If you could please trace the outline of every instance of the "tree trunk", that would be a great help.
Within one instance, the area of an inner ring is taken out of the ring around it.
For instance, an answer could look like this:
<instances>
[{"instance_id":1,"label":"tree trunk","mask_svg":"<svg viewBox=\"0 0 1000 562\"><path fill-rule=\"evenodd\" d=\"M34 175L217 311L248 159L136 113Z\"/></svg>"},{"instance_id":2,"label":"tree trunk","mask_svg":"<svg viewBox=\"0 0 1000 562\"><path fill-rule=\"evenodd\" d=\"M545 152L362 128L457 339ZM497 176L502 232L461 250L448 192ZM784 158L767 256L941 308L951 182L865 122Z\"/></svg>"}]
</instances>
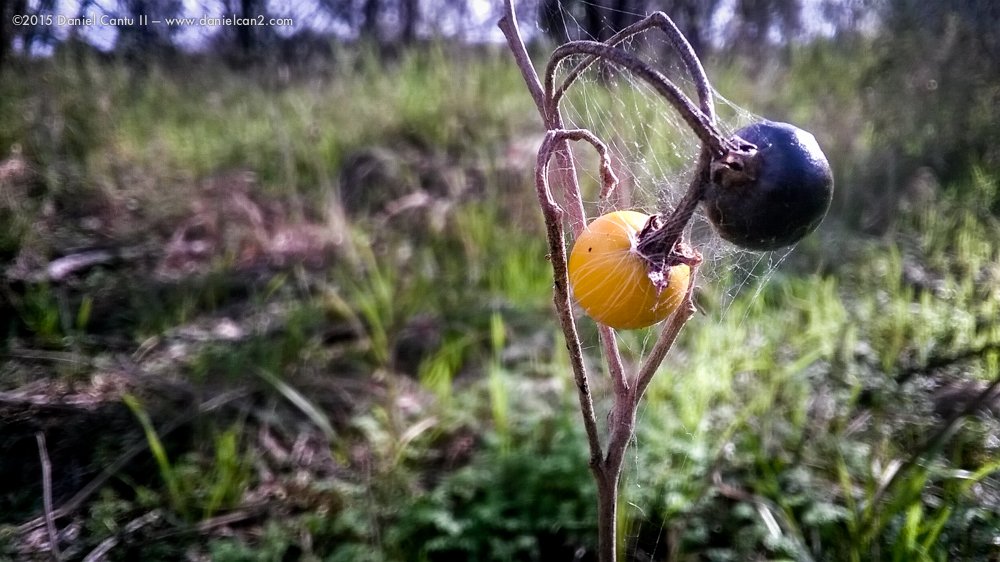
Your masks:
<instances>
[{"instance_id":1,"label":"tree trunk","mask_svg":"<svg viewBox=\"0 0 1000 562\"><path fill-rule=\"evenodd\" d=\"M257 50L254 27L248 24L244 24L237 27L237 39L240 51L244 58L250 60ZM240 17L246 19L251 19L256 17L262 13L261 7L257 0L240 0Z\"/></svg>"},{"instance_id":2,"label":"tree trunk","mask_svg":"<svg viewBox=\"0 0 1000 562\"><path fill-rule=\"evenodd\" d=\"M14 15L26 14L26 4L25 0L15 0L12 2L0 2L0 73L3 70L7 57L11 50L14 36L16 35L14 27L11 20Z\"/></svg>"},{"instance_id":3,"label":"tree trunk","mask_svg":"<svg viewBox=\"0 0 1000 562\"><path fill-rule=\"evenodd\" d=\"M380 0L365 0L362 10L364 16L360 31L362 37L373 41L379 43L378 30L378 17L381 11L381 5Z\"/></svg>"},{"instance_id":4,"label":"tree trunk","mask_svg":"<svg viewBox=\"0 0 1000 562\"><path fill-rule=\"evenodd\" d=\"M416 38L416 30L419 19L419 0L400 0L400 20L401 24L400 37L400 41L405 45L409 45L413 43Z\"/></svg>"}]
</instances>

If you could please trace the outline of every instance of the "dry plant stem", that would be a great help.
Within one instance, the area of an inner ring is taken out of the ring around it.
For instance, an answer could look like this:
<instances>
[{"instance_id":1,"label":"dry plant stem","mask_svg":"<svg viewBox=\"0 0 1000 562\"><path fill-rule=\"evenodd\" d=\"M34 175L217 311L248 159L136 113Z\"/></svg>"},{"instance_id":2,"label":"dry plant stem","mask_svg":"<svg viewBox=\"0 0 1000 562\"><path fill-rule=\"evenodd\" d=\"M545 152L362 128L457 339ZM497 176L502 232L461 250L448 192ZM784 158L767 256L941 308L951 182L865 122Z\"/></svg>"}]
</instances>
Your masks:
<instances>
[{"instance_id":1,"label":"dry plant stem","mask_svg":"<svg viewBox=\"0 0 1000 562\"><path fill-rule=\"evenodd\" d=\"M507 38L508 45L547 130L555 130L564 128L559 115L550 116L546 111L545 95L521 37L511 0L505 0L505 14L497 24ZM564 204L568 209L569 221L576 237L586 224L574 163L567 143L563 141L557 145L554 150L559 174L558 183L562 186L565 193Z\"/></svg>"},{"instance_id":2,"label":"dry plant stem","mask_svg":"<svg viewBox=\"0 0 1000 562\"><path fill-rule=\"evenodd\" d=\"M539 112L548 130L564 129L562 119L558 112L551 114L547 113L544 95L538 76L532 65L518 28L512 0L505 0L505 14L497 24L504 34L511 51ZM567 142L564 140L554 145L556 163L561 173L556 179L562 188L574 238L578 237L587 223L583 207L574 163ZM599 329L601 341L609 371L616 388L628 387L613 329L602 325ZM564 331L568 341L570 334ZM547 198L551 202L551 193Z\"/></svg>"},{"instance_id":3,"label":"dry plant stem","mask_svg":"<svg viewBox=\"0 0 1000 562\"><path fill-rule=\"evenodd\" d=\"M567 260L564 239L562 211L553 198L548 183L548 163L557 147L561 144L565 145L566 138L557 131L549 131L543 141L539 150L535 173L537 194L545 220L550 253L549 258L553 269L554 287L554 302L566 340L572 369L578 390L578 395L591 455L590 466L596 478L599 474L602 454L595 413L579 337L570 299Z\"/></svg>"},{"instance_id":4,"label":"dry plant stem","mask_svg":"<svg viewBox=\"0 0 1000 562\"><path fill-rule=\"evenodd\" d=\"M561 175L557 178L564 191L564 204L569 210L570 222L574 239L578 238L587 224L573 159L567 141L581 139L571 139L563 135L558 135L549 149L554 154ZM616 388L627 388L627 380L613 329L600 324L599 329L600 340L610 375ZM610 156L605 144L588 132L591 143L598 151L602 158L601 171L603 187L602 191L611 191L618 183L612 171ZM550 133L564 130L561 116L557 113L550 116L551 120L547 126ZM547 196L551 201L551 191L545 186ZM564 248L564 236L560 241L560 246ZM552 247L550 238L550 254ZM600 450L596 455L600 458ZM549 160L546 157L546 167ZM543 152L540 147L539 154Z\"/></svg>"},{"instance_id":5,"label":"dry plant stem","mask_svg":"<svg viewBox=\"0 0 1000 562\"><path fill-rule=\"evenodd\" d=\"M554 280L554 300L569 352L591 454L590 464L598 489L599 561L614 562L616 558L616 539L618 488L625 451L634 431L637 405L650 379L693 310L690 285L685 300L663 330L651 356L631 386L625 374L613 329L600 326L601 339L613 384L615 401L609 420L608 456L603 455L579 337L570 299L563 214L549 187L549 162L554 156L562 174L558 176L574 234L578 235L584 227L585 216L568 140L585 140L596 148L602 157L602 174L606 190L613 176L606 147L593 134L583 130L565 130L557 103L552 103L552 75L558 62L555 54L550 64L542 97L538 97L538 79L517 29L512 0L505 0L505 14L499 24L546 125L547 133L539 150L535 173L537 193L545 220ZM706 145L705 151L723 152L728 143L714 130L712 110L704 113L694 106L680 90L659 73L625 52L600 43L576 42L558 52L563 57L578 53L605 57L629 69L650 83L678 109ZM698 181L708 164L699 168Z\"/></svg>"},{"instance_id":6,"label":"dry plant stem","mask_svg":"<svg viewBox=\"0 0 1000 562\"><path fill-rule=\"evenodd\" d=\"M601 174L608 186L617 182L611 167L610 156L605 145L590 132L583 130L554 130L547 133L539 150L536 172L536 189L546 223L554 281L554 301L566 339L591 455L589 465L594 475L598 490L599 536L600 560L606 562L615 561L617 492L624 450L634 427L635 408L621 408L622 398L630 395L626 378L621 362L614 333L610 328L603 327L601 335L615 390L616 406L612 413L612 433L608 443L609 457L603 458L595 413L580 342L569 294L569 285L562 217L562 212L553 198L548 183L548 164L556 148L568 140L583 140L594 146L602 157ZM618 422L623 413L630 422L625 424L626 435L620 436L622 424Z\"/></svg>"},{"instance_id":7,"label":"dry plant stem","mask_svg":"<svg viewBox=\"0 0 1000 562\"><path fill-rule=\"evenodd\" d=\"M697 269L693 267L684 299L679 307L671 316L662 330L659 338L637 374L636 383L633 388L631 397L633 404L637 406L656 371L662 363L685 324L692 316L696 310L693 301L693 291L696 284Z\"/></svg>"},{"instance_id":8,"label":"dry plant stem","mask_svg":"<svg viewBox=\"0 0 1000 562\"><path fill-rule=\"evenodd\" d=\"M138 454L148 449L148 444L145 440L141 440L129 448L117 459L61 506L51 511L51 516L53 520L67 517L76 511L88 498L99 490L110 479L127 465ZM248 390L235 390L218 395L200 404L196 412L182 415L160 430L160 437L166 436L194 418L196 414L204 414L220 408L233 401L248 395ZM47 523L49 512L44 516L38 517L20 525L15 529L18 534L28 533Z\"/></svg>"},{"instance_id":9,"label":"dry plant stem","mask_svg":"<svg viewBox=\"0 0 1000 562\"><path fill-rule=\"evenodd\" d=\"M663 12L654 12L642 20L620 31L606 41L605 45L614 46L629 38L652 28L657 28L664 32L674 49L679 55L694 83L699 101L699 107L708 121L714 125L715 113L711 87L703 66L693 48L671 19ZM681 236L704 194L704 187L708 180L707 172L712 155L707 147L702 152L695 176L684 197L657 236L661 240L660 247L668 251L672 249ZM646 365L653 365L645 377L641 374L636 378L641 381L637 396L641 396L651 377L669 349L686 319L677 326L677 331L671 335L669 328L663 331ZM559 116L558 107L561 99L569 87L599 56L591 56L579 64L570 72L556 91L552 93L550 107L555 109L554 115ZM629 387L626 377L612 375L616 383L616 395L628 391ZM622 364L617 357L613 364Z\"/></svg>"},{"instance_id":10,"label":"dry plant stem","mask_svg":"<svg viewBox=\"0 0 1000 562\"><path fill-rule=\"evenodd\" d=\"M617 506L618 488L625 452L635 428L637 407L646 388L681 330L694 311L691 297L695 281L693 276L682 304L666 324L650 355L637 375L633 385L629 385L623 370L611 374L615 390L615 402L610 416L607 454L603 458L592 399L569 294L562 212L552 196L548 181L548 165L557 146L568 140L589 142L601 155L601 176L606 186L613 186L616 182L607 148L596 136L585 130L556 130L547 132L540 148L536 165L536 190L546 221L555 284L554 301L566 337L591 453L590 466L594 474L598 489L599 530L600 560L615 561ZM616 355L608 358L610 367L622 364L615 345L613 351ZM611 343L615 343L614 334L609 329Z\"/></svg>"},{"instance_id":11,"label":"dry plant stem","mask_svg":"<svg viewBox=\"0 0 1000 562\"><path fill-rule=\"evenodd\" d=\"M547 129L551 131L565 128L558 112L551 114L547 113L545 99L538 77L528 55L519 31L513 7L512 0L505 0L505 14L498 23L507 40L510 49ZM564 205L568 206L571 227L575 239L587 224L573 159L566 140L562 140L553 147L558 168L562 174L557 178L564 191ZM601 325L599 331L610 374L617 386L627 386L619 351L613 329ZM611 169L609 165L602 164L602 171ZM602 157L602 162L607 162L605 148ZM551 193L547 197L551 202ZM605 188L611 184L605 183Z\"/></svg>"},{"instance_id":12,"label":"dry plant stem","mask_svg":"<svg viewBox=\"0 0 1000 562\"><path fill-rule=\"evenodd\" d=\"M901 465L885 484L876 490L870 505L877 505L888 491L894 486L901 476L913 469L918 463L932 452L942 446L963 419L973 414L987 403L1000 387L1000 376L998 376L973 399L939 426L937 430L920 445L915 450L902 466Z\"/></svg>"},{"instance_id":13,"label":"dry plant stem","mask_svg":"<svg viewBox=\"0 0 1000 562\"><path fill-rule=\"evenodd\" d=\"M696 107L682 91L661 73L637 57L623 50L599 42L589 41L575 41L564 44L555 50L547 67L543 85L548 103L547 115L559 114L553 92L555 72L561 60L574 55L584 54L597 56L624 67L648 83L675 108L684 120L704 144L710 148L714 155L721 157L732 147L730 142L719 133L709 117Z\"/></svg>"},{"instance_id":14,"label":"dry plant stem","mask_svg":"<svg viewBox=\"0 0 1000 562\"><path fill-rule=\"evenodd\" d=\"M42 472L43 502L43 507L44 515L49 541L50 551L54 559L59 560L62 558L59 547L59 538L53 514L51 476L51 464L47 449L44 433L40 432L36 432L36 438Z\"/></svg>"},{"instance_id":15,"label":"dry plant stem","mask_svg":"<svg viewBox=\"0 0 1000 562\"><path fill-rule=\"evenodd\" d=\"M654 264L659 264L668 257L670 252L681 238L683 232L696 210L698 205L704 196L706 187L709 183L709 169L711 162L711 152L707 146L703 146L695 174L689 186L687 191L670 216L666 218L664 226L650 236L639 242L637 249L640 254Z\"/></svg>"},{"instance_id":16,"label":"dry plant stem","mask_svg":"<svg viewBox=\"0 0 1000 562\"><path fill-rule=\"evenodd\" d=\"M715 113L711 93L711 87L704 69L693 48L671 19L663 12L654 12L642 20L625 28L614 35L604 43L610 46L615 46L627 39L649 29L656 28L662 30L669 40L672 46L681 58L694 82L698 96L700 109L713 123L715 119ZM592 55L580 63L569 73L560 86L552 95L553 104L557 106L565 93L572 84L598 57Z\"/></svg>"},{"instance_id":17,"label":"dry plant stem","mask_svg":"<svg viewBox=\"0 0 1000 562\"><path fill-rule=\"evenodd\" d=\"M703 196L708 180L709 166L713 156L720 156L735 148L732 142L722 137L714 125L714 110L704 114L667 78L644 62L629 53L602 43L587 41L574 41L561 46L554 52L547 68L543 87L548 101L547 114L559 120L558 100L553 92L555 70L561 60L574 54L589 54L606 59L621 65L645 80L672 104L702 141L703 147L696 173L688 190L678 206L666 222L665 227L640 244L639 250L651 263L659 265L667 258L689 222ZM703 106L712 107L708 97L701 99ZM698 64L699 71L692 71L704 76L703 68ZM694 58L693 52L688 45L687 51ZM710 87L705 85L704 90L710 93Z\"/></svg>"},{"instance_id":18,"label":"dry plant stem","mask_svg":"<svg viewBox=\"0 0 1000 562\"><path fill-rule=\"evenodd\" d=\"M146 526L154 523L162 517L162 513L159 509L155 509L127 523L121 532L111 536L104 540L82 560L85 562L99 562L105 560L110 551L122 541Z\"/></svg>"},{"instance_id":19,"label":"dry plant stem","mask_svg":"<svg viewBox=\"0 0 1000 562\"><path fill-rule=\"evenodd\" d=\"M613 170L611 156L609 149L598 137L588 130L584 129L556 129L547 132L547 138L539 149L540 161L544 152L551 156L554 147L563 146L566 141L585 141L592 145L598 153L601 160L600 169L603 191L610 193L617 187L618 179ZM539 198L551 199L551 193L548 186L540 186L536 184L536 188L543 188L538 192ZM544 166L548 166L548 158L544 158Z\"/></svg>"},{"instance_id":20,"label":"dry plant stem","mask_svg":"<svg viewBox=\"0 0 1000 562\"><path fill-rule=\"evenodd\" d=\"M696 272L694 269L684 299L676 311L672 314L662 330L651 352L637 374L634 384L625 392L615 394L615 402L610 419L607 452L603 465L605 484L614 492L607 501L614 502L609 505L600 505L602 515L612 522L617 521L617 489L627 447L635 431L637 409L642 397L658 368L673 345L681 330L694 313L695 309L692 298ZM612 528L611 545L616 544ZM606 509L611 511L606 514L602 513ZM615 560L601 557L601 560Z\"/></svg>"},{"instance_id":21,"label":"dry plant stem","mask_svg":"<svg viewBox=\"0 0 1000 562\"><path fill-rule=\"evenodd\" d=\"M512 0L505 0L505 15L499 20L498 25L506 37L510 49L530 93L543 119L547 122L544 111L545 103L545 97L538 76L535 71L520 34L519 27L513 9Z\"/></svg>"}]
</instances>

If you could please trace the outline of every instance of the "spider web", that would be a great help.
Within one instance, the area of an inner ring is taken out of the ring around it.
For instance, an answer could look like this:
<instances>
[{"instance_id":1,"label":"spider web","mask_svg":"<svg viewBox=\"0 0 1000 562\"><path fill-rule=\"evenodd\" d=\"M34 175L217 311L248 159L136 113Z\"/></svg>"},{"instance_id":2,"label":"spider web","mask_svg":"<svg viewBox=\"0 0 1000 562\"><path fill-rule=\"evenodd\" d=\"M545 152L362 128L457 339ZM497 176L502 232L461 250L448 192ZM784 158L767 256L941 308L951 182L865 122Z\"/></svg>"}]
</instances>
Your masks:
<instances>
[{"instance_id":1,"label":"spider web","mask_svg":"<svg viewBox=\"0 0 1000 562\"><path fill-rule=\"evenodd\" d=\"M610 210L621 209L669 213L683 197L694 174L702 144L676 110L647 83L621 67L597 63L590 66L569 89L560 106L566 128L589 129L608 146L620 185L611 196L602 201L598 156L587 143L575 143L573 150L588 221ZM768 252L746 251L720 238L700 208L688 226L688 241L704 256L698 271L698 300L712 303L704 315L695 315L693 322L716 322L734 313L746 318L751 307L738 295L755 299L791 249ZM618 47L647 61L679 87L697 105L697 96L694 82L663 32L653 28L620 43ZM726 137L761 118L713 91L717 128ZM570 39L600 40L613 35L608 19L603 20L603 37L589 36L577 20L579 11L587 7L584 1L560 5L558 13ZM624 354L640 361L652 347L659 328L646 331L620 332L619 343ZM629 536L621 538L631 544L650 515L647 506L632 506L627 513L641 520L628 522ZM562 60L556 72L556 86L586 57L578 56ZM626 468L625 487L643 486L632 469ZM591 353L597 353L597 341L587 341ZM647 14L631 14L637 22ZM646 408L640 406L640 425ZM535 30L544 31L540 21Z\"/></svg>"},{"instance_id":2,"label":"spider web","mask_svg":"<svg viewBox=\"0 0 1000 562\"><path fill-rule=\"evenodd\" d=\"M611 149L614 170L619 179L618 188L605 201L600 198L601 184L597 157L590 147L580 142L573 148L588 220L614 209L632 209L650 213L671 211L685 193L695 170L702 144L676 110L647 83L626 70L610 64L595 63L579 76L560 105L566 128L590 129ZM758 288L790 251L756 252L744 250L720 238L700 209L689 225L690 241L703 255L704 262L699 269L699 290L713 292L727 314L735 296ZM619 47L650 62L697 103L694 83L662 32L652 29L624 41ZM761 118L729 101L717 92L712 93L717 116L716 126L725 137ZM561 61L556 74L557 85L585 56L573 56ZM573 11L561 10L566 26L582 38L596 40L578 28Z\"/></svg>"}]
</instances>

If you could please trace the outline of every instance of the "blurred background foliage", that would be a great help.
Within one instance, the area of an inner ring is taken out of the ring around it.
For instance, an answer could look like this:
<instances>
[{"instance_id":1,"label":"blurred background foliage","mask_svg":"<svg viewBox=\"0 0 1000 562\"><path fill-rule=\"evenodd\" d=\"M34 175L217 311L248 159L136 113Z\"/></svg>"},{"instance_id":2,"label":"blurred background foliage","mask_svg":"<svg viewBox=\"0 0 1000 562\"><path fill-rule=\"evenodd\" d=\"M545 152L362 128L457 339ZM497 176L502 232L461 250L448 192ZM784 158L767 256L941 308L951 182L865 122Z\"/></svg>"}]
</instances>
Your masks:
<instances>
[{"instance_id":1,"label":"blurred background foliage","mask_svg":"<svg viewBox=\"0 0 1000 562\"><path fill-rule=\"evenodd\" d=\"M540 124L520 76L494 30L500 9L487 2L410 0L193 2L14 0L0 3L0 288L0 558L100 560L593 560L595 503L568 360L550 309L551 281L531 177ZM1000 500L996 379L1000 376L1000 9L993 1L839 0L545 0L517 4L531 50L540 62L557 41L606 37L652 10L667 11L694 44L721 96L752 112L814 131L834 166L837 187L831 216L787 257L742 255L762 268L745 285L722 264L701 284L700 308L647 394L626 474L620 549L628 560L998 560ZM224 16L292 19L292 26L13 25L13 16L150 18ZM44 525L38 432L48 439L56 537ZM608 407L594 324L581 321L601 411ZM638 362L650 333L622 333L626 362Z\"/></svg>"}]
</instances>

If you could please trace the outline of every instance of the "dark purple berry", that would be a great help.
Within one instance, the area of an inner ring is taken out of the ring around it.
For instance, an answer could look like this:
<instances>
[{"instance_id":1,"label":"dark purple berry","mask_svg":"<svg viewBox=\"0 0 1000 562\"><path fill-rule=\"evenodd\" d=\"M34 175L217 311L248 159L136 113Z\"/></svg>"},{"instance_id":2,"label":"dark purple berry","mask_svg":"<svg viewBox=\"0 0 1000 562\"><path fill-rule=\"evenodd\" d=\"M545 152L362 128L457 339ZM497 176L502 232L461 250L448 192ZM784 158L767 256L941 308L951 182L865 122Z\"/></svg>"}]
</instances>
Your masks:
<instances>
[{"instance_id":1,"label":"dark purple berry","mask_svg":"<svg viewBox=\"0 0 1000 562\"><path fill-rule=\"evenodd\" d=\"M813 135L789 124L765 121L740 129L732 139L740 147L712 163L712 181L706 191L704 203L708 217L723 238L746 249L757 250L772 250L794 244L816 229L826 214L832 200L833 178L829 164Z\"/></svg>"}]
</instances>

